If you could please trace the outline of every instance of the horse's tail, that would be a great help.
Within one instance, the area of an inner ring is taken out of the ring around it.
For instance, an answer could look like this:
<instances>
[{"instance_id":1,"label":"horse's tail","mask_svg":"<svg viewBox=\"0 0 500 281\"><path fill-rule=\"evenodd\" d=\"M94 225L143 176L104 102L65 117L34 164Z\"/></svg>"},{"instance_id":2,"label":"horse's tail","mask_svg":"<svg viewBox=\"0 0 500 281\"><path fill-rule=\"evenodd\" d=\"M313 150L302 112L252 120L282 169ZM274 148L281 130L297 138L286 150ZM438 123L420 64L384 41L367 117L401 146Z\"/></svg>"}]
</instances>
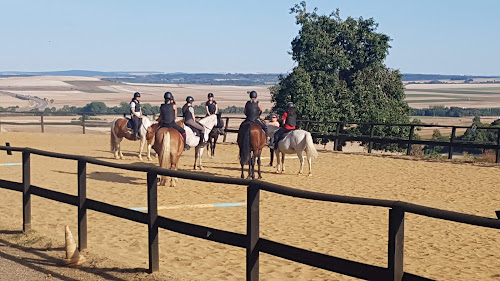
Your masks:
<instances>
[{"instance_id":1,"label":"horse's tail","mask_svg":"<svg viewBox=\"0 0 500 281\"><path fill-rule=\"evenodd\" d=\"M318 153L314 145L314 143L311 135L310 132L306 132L306 153L308 157L316 158L318 155Z\"/></svg>"},{"instance_id":2,"label":"horse's tail","mask_svg":"<svg viewBox=\"0 0 500 281\"><path fill-rule=\"evenodd\" d=\"M111 127L110 142L110 148L111 152L115 152L117 149L116 140L117 138L114 131L115 124L117 120L118 119L114 119L111 123Z\"/></svg>"},{"instance_id":3,"label":"horse's tail","mask_svg":"<svg viewBox=\"0 0 500 281\"><path fill-rule=\"evenodd\" d=\"M248 164L250 160L251 148L250 134L251 130L251 123L247 122L249 123L245 123L240 127L238 135L238 140L237 140L239 147L239 156L240 164L243 165Z\"/></svg>"},{"instance_id":4,"label":"horse's tail","mask_svg":"<svg viewBox=\"0 0 500 281\"><path fill-rule=\"evenodd\" d=\"M163 140L162 145L161 156L160 167L169 169L171 165L170 161L171 159L170 152L171 148L170 137L170 132L167 130L163 135Z\"/></svg>"}]
</instances>

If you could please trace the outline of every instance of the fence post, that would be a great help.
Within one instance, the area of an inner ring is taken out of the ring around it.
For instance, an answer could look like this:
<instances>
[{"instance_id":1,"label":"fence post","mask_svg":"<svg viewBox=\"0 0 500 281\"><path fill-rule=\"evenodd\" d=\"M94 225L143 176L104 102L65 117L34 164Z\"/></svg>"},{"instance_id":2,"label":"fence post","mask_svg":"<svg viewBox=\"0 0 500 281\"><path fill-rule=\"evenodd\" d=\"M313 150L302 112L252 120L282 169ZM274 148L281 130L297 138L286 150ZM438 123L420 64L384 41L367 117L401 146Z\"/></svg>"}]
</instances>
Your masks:
<instances>
[{"instance_id":1,"label":"fence post","mask_svg":"<svg viewBox=\"0 0 500 281\"><path fill-rule=\"evenodd\" d=\"M451 144L453 144L455 139L456 133L456 127L454 127L453 126L450 140L450 144ZM453 146L451 145L450 146L449 148L448 159L452 159L453 153ZM498 149L497 151L497 156L498 154Z\"/></svg>"},{"instance_id":2,"label":"fence post","mask_svg":"<svg viewBox=\"0 0 500 281\"><path fill-rule=\"evenodd\" d=\"M85 119L86 116L84 112L82 115L82 126L83 134L87 133L86 132L86 128L85 121L86 117Z\"/></svg>"},{"instance_id":3,"label":"fence post","mask_svg":"<svg viewBox=\"0 0 500 281\"><path fill-rule=\"evenodd\" d=\"M226 142L227 132L229 120L229 117L226 117L226 121L224 133L223 139L223 143L225 143Z\"/></svg>"},{"instance_id":4,"label":"fence post","mask_svg":"<svg viewBox=\"0 0 500 281\"><path fill-rule=\"evenodd\" d=\"M86 166L87 162L82 159L78 159L78 170L77 174L78 178L78 202L79 200L78 207L78 236L79 250L81 251L87 248L87 215L86 198L87 200L86 193Z\"/></svg>"},{"instance_id":5,"label":"fence post","mask_svg":"<svg viewBox=\"0 0 500 281\"><path fill-rule=\"evenodd\" d=\"M44 133L44 115L42 112L40 116L41 117L40 121L41 119L41 132Z\"/></svg>"},{"instance_id":6,"label":"fence post","mask_svg":"<svg viewBox=\"0 0 500 281\"><path fill-rule=\"evenodd\" d=\"M370 140L368 149L368 153L371 153L372 151L373 146L373 142L372 140L374 136L374 132L375 126L374 124L371 124L370 131Z\"/></svg>"},{"instance_id":7,"label":"fence post","mask_svg":"<svg viewBox=\"0 0 500 281\"><path fill-rule=\"evenodd\" d=\"M158 216L157 201L157 172L147 172L147 179L148 193L147 197L148 203L148 229L149 269L150 274L159 270L159 252L158 229L158 224L157 220Z\"/></svg>"},{"instance_id":8,"label":"fence post","mask_svg":"<svg viewBox=\"0 0 500 281\"><path fill-rule=\"evenodd\" d=\"M12 150L7 150L6 153L7 151L7 155L12 155ZM5 146L10 147L10 143L8 141L7 143L6 141Z\"/></svg>"},{"instance_id":9,"label":"fence post","mask_svg":"<svg viewBox=\"0 0 500 281\"><path fill-rule=\"evenodd\" d=\"M258 184L252 181L249 185L247 191L247 237L246 260L246 281L259 281L259 250L257 246L259 238L259 212L260 190Z\"/></svg>"},{"instance_id":10,"label":"fence post","mask_svg":"<svg viewBox=\"0 0 500 281\"><path fill-rule=\"evenodd\" d=\"M389 209L389 229L388 252L388 276L387 280L394 281L401 281L403 277L404 271L403 265L404 249L404 220L405 214L403 210L399 209Z\"/></svg>"},{"instance_id":11,"label":"fence post","mask_svg":"<svg viewBox=\"0 0 500 281\"><path fill-rule=\"evenodd\" d=\"M498 146L496 150L496 159L495 163L499 163L500 161L500 150L499 152L500 148L500 129L498 129L497 132L497 144Z\"/></svg>"},{"instance_id":12,"label":"fence post","mask_svg":"<svg viewBox=\"0 0 500 281\"><path fill-rule=\"evenodd\" d=\"M336 122L336 126L337 126L335 134L334 146L333 149L334 151L338 151L338 147L340 142L339 139L340 132L341 130L341 126L343 129L343 123L339 122Z\"/></svg>"},{"instance_id":13,"label":"fence post","mask_svg":"<svg viewBox=\"0 0 500 281\"><path fill-rule=\"evenodd\" d=\"M23 165L22 168L23 190L23 232L27 232L27 231L31 230L31 192L30 187L31 183L30 178L30 152L23 149L22 156Z\"/></svg>"},{"instance_id":14,"label":"fence post","mask_svg":"<svg viewBox=\"0 0 500 281\"><path fill-rule=\"evenodd\" d=\"M410 129L409 140L407 151L407 155L411 155L412 143L413 145L412 141L414 136L414 133L415 125L411 125Z\"/></svg>"}]
</instances>

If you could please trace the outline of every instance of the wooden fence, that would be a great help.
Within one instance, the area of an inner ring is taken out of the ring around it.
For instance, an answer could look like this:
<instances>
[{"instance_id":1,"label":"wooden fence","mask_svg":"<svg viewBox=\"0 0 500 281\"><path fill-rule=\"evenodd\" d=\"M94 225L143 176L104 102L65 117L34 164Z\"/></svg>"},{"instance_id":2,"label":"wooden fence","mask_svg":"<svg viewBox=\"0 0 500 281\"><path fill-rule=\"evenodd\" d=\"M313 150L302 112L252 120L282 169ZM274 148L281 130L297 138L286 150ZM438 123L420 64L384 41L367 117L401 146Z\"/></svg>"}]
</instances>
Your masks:
<instances>
[{"instance_id":1,"label":"wooden fence","mask_svg":"<svg viewBox=\"0 0 500 281\"><path fill-rule=\"evenodd\" d=\"M313 138L322 138L334 141L334 150L339 150L343 142L350 141L356 141L368 143L368 153L372 152L374 143L385 144L398 144L407 146L406 154L410 156L413 145L443 146L448 148L448 159L452 159L454 148L466 148L488 149L495 150L496 154L495 160L498 164L500 161L500 127L475 127L474 130L494 130L497 134L497 139L495 143L486 143L460 142L456 140L456 133L457 129L467 129L472 128L467 126L457 126L426 124L408 124L386 123L372 123L333 121L324 122L322 121L298 120L299 127L309 131L315 125L328 125L334 128L332 132L329 131L325 132L311 131ZM55 125L65 126L70 125L82 126L82 133L86 134L86 127L109 127L110 122L100 122L93 120L86 120L86 117L100 115L97 113L78 113L77 116L81 116L81 121L71 122L44 122L45 113L21 112L14 112L14 114L35 114L40 116L40 122L7 122L0 120L0 129L2 124L9 125L37 125L41 127L41 132L44 133L44 126ZM452 131L449 141L440 141L415 139L415 129L420 127L435 128L450 128ZM376 126L391 127L410 127L407 139L380 137L374 135ZM227 133L237 133L239 125L245 118L239 117L223 117L225 120L225 133L223 137L223 142L227 141ZM343 133L346 126L353 126L370 126L370 135L351 135ZM0 112L4 114L13 114L10 112ZM228 125L233 119L233 126ZM154 121L157 115L152 115ZM54 114L59 116L62 114ZM198 118L204 117L200 115Z\"/></svg>"},{"instance_id":2,"label":"wooden fence","mask_svg":"<svg viewBox=\"0 0 500 281\"><path fill-rule=\"evenodd\" d=\"M89 157L50 152L27 148L0 146L0 150L22 152L22 182L16 182L0 179L0 188L22 192L23 224L23 231L31 230L31 194L71 205L77 206L79 250L87 249L87 210L92 210L140 223L148 225L149 272L159 271L159 250L158 229L160 228L195 237L246 249L246 280L255 281L259 279L259 253L265 253L300 263L354 277L369 280L432 280L405 272L403 267L404 245L404 224L406 212L435 218L489 228L500 229L500 220L496 219L432 208L405 202L328 194L301 190L256 180L212 176L193 172L174 171L157 167L146 167L138 165L112 163ZM388 217L389 222L388 233L388 267L381 267L340 258L291 246L260 237L259 233L260 221L260 190L298 198L320 201L389 208ZM158 215L157 190L157 179L158 175L178 177L185 179L216 183L239 185L247 189L247 232L243 234L226 231L166 218ZM147 190L148 212L144 213L87 198L86 192L87 164L91 164L147 173ZM31 184L30 161L30 154L77 161L78 195L76 196L51 190Z\"/></svg>"}]
</instances>

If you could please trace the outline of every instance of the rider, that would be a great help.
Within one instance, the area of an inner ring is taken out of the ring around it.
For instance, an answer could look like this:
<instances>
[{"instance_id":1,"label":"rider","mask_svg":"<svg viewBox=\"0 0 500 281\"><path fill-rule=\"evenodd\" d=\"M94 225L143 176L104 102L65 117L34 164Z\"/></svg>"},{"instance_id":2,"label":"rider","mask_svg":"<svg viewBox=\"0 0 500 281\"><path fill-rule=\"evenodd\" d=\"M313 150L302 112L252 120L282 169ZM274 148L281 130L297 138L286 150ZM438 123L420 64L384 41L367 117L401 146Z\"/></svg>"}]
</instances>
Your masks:
<instances>
[{"instance_id":1,"label":"rider","mask_svg":"<svg viewBox=\"0 0 500 281\"><path fill-rule=\"evenodd\" d=\"M186 104L183 106L182 110L184 119L184 123L192 128L197 129L200 133L200 137L199 146L205 145L206 144L204 140L205 127L203 125L196 121L194 111L192 104L194 102L194 98L192 96L188 96L186 99Z\"/></svg>"},{"instance_id":2,"label":"rider","mask_svg":"<svg viewBox=\"0 0 500 281\"><path fill-rule=\"evenodd\" d=\"M282 117L284 124L284 126L280 128L275 132L274 137L274 149L277 149L279 141L281 140L284 134L296 129L296 123L297 117L295 111L295 107L292 101L287 104L287 112L284 113Z\"/></svg>"},{"instance_id":3,"label":"rider","mask_svg":"<svg viewBox=\"0 0 500 281\"><path fill-rule=\"evenodd\" d=\"M135 92L132 99L130 103L130 110L132 125L132 134L133 136L136 140L140 138L139 133L139 129L142 122L142 118L143 116L141 107L140 102L141 95L139 92Z\"/></svg>"},{"instance_id":4,"label":"rider","mask_svg":"<svg viewBox=\"0 0 500 281\"><path fill-rule=\"evenodd\" d=\"M217 103L214 99L214 95L213 93L209 93L208 96L208 101L205 103L206 115L207 116L215 114L219 113L218 112L218 107Z\"/></svg>"},{"instance_id":5,"label":"rider","mask_svg":"<svg viewBox=\"0 0 500 281\"><path fill-rule=\"evenodd\" d=\"M250 100L245 104L244 113L246 115L246 119L244 120L242 124L246 122L255 122L261 126L265 133L267 139L268 132L267 131L267 126L259 119L260 115L262 112L262 108L260 104L257 100L257 92L255 91L251 91L250 93L249 91Z\"/></svg>"},{"instance_id":6,"label":"rider","mask_svg":"<svg viewBox=\"0 0 500 281\"><path fill-rule=\"evenodd\" d=\"M186 138L186 134L184 129L175 122L175 119L177 115L177 109L175 101L173 96L171 92L165 92L164 97L165 103L160 106L160 115L159 119L161 124L158 129L164 127L168 127L173 128L179 131L185 142Z\"/></svg>"}]
</instances>

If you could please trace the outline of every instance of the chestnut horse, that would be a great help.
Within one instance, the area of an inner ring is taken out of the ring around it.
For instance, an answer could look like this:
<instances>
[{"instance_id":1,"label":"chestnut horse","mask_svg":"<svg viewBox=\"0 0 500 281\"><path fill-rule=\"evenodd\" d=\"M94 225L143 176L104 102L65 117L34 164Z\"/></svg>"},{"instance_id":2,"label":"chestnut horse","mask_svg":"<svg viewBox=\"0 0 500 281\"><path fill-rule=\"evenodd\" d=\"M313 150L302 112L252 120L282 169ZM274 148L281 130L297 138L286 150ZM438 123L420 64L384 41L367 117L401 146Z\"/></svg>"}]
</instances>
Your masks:
<instances>
[{"instance_id":1,"label":"chestnut horse","mask_svg":"<svg viewBox=\"0 0 500 281\"><path fill-rule=\"evenodd\" d=\"M123 155L121 150L120 144L124 137L129 140L135 141L134 137L131 130L127 128L128 119L124 118L118 118L113 120L111 124L111 135L110 144L111 152L113 152L116 159L123 159ZM142 154L146 140L146 135L147 129L151 126L151 122L145 115L142 119L142 123L139 129L140 137L140 148L138 156L142 162ZM152 141L148 141L147 150L147 157L149 161L152 161L151 154L151 149Z\"/></svg>"},{"instance_id":2,"label":"chestnut horse","mask_svg":"<svg viewBox=\"0 0 500 281\"><path fill-rule=\"evenodd\" d=\"M157 130L154 137L154 143L153 148L156 152L158 156L159 162L160 167L168 169L177 170L177 164L181 155L184 150L184 141L181 135L175 128L170 128L164 127ZM166 185L167 179L170 183L170 186L173 187L176 185L178 178L168 178L164 176L161 176L160 185ZM152 129L147 132L155 132Z\"/></svg>"},{"instance_id":3,"label":"chestnut horse","mask_svg":"<svg viewBox=\"0 0 500 281\"><path fill-rule=\"evenodd\" d=\"M249 164L248 176L247 178L255 179L255 163L257 160L258 168L258 178L261 179L261 153L263 148L266 144L266 137L265 133L260 125L254 122L245 122L240 125L238 133L237 141L239 148L239 158L241 166L241 178L244 178L244 165Z\"/></svg>"}]
</instances>

